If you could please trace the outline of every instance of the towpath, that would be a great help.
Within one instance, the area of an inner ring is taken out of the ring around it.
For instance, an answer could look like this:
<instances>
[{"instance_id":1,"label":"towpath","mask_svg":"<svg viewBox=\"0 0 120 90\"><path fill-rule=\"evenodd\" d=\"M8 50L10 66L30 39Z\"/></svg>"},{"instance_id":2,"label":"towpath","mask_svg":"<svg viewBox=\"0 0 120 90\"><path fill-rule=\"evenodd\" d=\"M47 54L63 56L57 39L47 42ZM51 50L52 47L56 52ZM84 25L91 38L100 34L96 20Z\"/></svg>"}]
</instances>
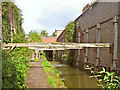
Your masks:
<instances>
[{"instance_id":1,"label":"towpath","mask_svg":"<svg viewBox=\"0 0 120 90\"><path fill-rule=\"evenodd\" d=\"M28 73L26 80L27 86L29 88L54 88L52 86L48 84L46 78L47 80L47 78L46 74L45 74L43 69L41 65L42 61L43 61L42 56L39 62L30 62L31 66L32 65L29 70Z\"/></svg>"}]
</instances>

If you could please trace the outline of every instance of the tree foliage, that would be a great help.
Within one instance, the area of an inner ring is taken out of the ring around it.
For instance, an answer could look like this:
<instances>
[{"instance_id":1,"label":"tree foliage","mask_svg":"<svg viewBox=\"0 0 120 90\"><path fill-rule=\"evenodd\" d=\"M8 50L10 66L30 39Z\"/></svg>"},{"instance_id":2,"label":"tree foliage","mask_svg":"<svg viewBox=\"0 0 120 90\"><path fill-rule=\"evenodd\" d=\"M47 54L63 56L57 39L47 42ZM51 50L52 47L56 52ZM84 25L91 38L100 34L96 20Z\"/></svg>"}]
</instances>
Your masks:
<instances>
[{"instance_id":1,"label":"tree foliage","mask_svg":"<svg viewBox=\"0 0 120 90\"><path fill-rule=\"evenodd\" d=\"M65 29L65 38L66 42L74 42L75 37L74 39L75 35L75 24L73 20L72 22L68 23L68 24Z\"/></svg>"},{"instance_id":2,"label":"tree foliage","mask_svg":"<svg viewBox=\"0 0 120 90\"><path fill-rule=\"evenodd\" d=\"M50 36L55 37L56 37L56 35L54 31L52 35Z\"/></svg>"},{"instance_id":3,"label":"tree foliage","mask_svg":"<svg viewBox=\"0 0 120 90\"><path fill-rule=\"evenodd\" d=\"M41 37L38 32L34 31L31 31L29 34L30 43L31 42L41 42L41 40L42 42Z\"/></svg>"},{"instance_id":4,"label":"tree foliage","mask_svg":"<svg viewBox=\"0 0 120 90\"><path fill-rule=\"evenodd\" d=\"M21 38L21 43L25 37L24 38L25 34L24 29L22 27L23 20L22 16L21 11L13 2L2 2L2 24L3 24L2 28L3 38L3 42L9 43L10 41L11 43L11 33L10 35L11 31L10 33L11 29L11 24L10 24L12 21L12 27L14 27L14 34L13 38L14 37L13 39L14 43L17 39L18 37L19 41L16 42L20 42L20 40ZM11 21L10 19L11 16Z\"/></svg>"},{"instance_id":5,"label":"tree foliage","mask_svg":"<svg viewBox=\"0 0 120 90\"><path fill-rule=\"evenodd\" d=\"M69 23L68 24L65 29L65 41L68 42L75 42L75 25L74 21L72 21ZM66 59L65 62L69 64L72 64L74 59L75 50L66 50L66 54L64 55L66 55ZM71 56L72 56L72 57L71 58Z\"/></svg>"},{"instance_id":6,"label":"tree foliage","mask_svg":"<svg viewBox=\"0 0 120 90\"><path fill-rule=\"evenodd\" d=\"M40 36L48 37L48 34L46 30L42 30L40 34Z\"/></svg>"}]
</instances>

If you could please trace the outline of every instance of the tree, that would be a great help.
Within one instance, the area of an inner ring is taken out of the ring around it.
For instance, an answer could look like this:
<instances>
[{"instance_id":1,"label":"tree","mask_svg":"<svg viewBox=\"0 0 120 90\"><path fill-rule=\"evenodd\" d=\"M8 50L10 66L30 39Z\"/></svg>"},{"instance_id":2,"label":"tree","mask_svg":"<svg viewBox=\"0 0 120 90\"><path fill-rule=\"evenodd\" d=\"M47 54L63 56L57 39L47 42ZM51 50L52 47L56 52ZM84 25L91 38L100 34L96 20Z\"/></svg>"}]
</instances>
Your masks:
<instances>
[{"instance_id":1,"label":"tree","mask_svg":"<svg viewBox=\"0 0 120 90\"><path fill-rule=\"evenodd\" d=\"M29 34L30 43L31 42L41 42L42 41L41 38L42 37L38 34L39 33L35 31L31 31Z\"/></svg>"},{"instance_id":2,"label":"tree","mask_svg":"<svg viewBox=\"0 0 120 90\"><path fill-rule=\"evenodd\" d=\"M48 37L48 32L47 34L46 30L42 30L40 34L40 36L43 36Z\"/></svg>"},{"instance_id":3,"label":"tree","mask_svg":"<svg viewBox=\"0 0 120 90\"><path fill-rule=\"evenodd\" d=\"M55 32L52 32L54 33L50 36L55 37L56 36Z\"/></svg>"},{"instance_id":4,"label":"tree","mask_svg":"<svg viewBox=\"0 0 120 90\"><path fill-rule=\"evenodd\" d=\"M75 30L75 24L73 20L72 22L68 23L68 24L65 29L65 38L66 42L74 42Z\"/></svg>"},{"instance_id":5,"label":"tree","mask_svg":"<svg viewBox=\"0 0 120 90\"><path fill-rule=\"evenodd\" d=\"M17 35L20 36L18 35L23 36L25 35L24 30L22 26L23 20L22 16L21 11L13 2L2 2L2 30L3 38L3 42L9 43L10 42L15 41L14 38L17 40L16 37ZM11 30L13 30L12 33L11 35ZM23 39L25 38L24 36Z\"/></svg>"},{"instance_id":6,"label":"tree","mask_svg":"<svg viewBox=\"0 0 120 90\"><path fill-rule=\"evenodd\" d=\"M69 23L68 24L65 28L65 41L68 42L74 42L75 40L75 25L74 21L72 21ZM74 57L70 57L75 55L75 50L66 50L67 59L66 60L68 61L65 61L69 64L72 64L73 60L74 62Z\"/></svg>"}]
</instances>

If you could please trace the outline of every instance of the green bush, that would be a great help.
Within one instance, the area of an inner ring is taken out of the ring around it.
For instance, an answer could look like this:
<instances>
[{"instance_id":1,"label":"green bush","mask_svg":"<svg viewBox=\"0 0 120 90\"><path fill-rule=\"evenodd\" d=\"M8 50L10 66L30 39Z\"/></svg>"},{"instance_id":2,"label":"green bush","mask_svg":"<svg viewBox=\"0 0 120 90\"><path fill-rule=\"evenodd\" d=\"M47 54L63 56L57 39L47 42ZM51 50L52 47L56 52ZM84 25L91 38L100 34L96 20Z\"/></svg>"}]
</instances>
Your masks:
<instances>
[{"instance_id":1,"label":"green bush","mask_svg":"<svg viewBox=\"0 0 120 90\"><path fill-rule=\"evenodd\" d=\"M11 52L5 51L3 49L2 54L2 87L5 88L25 88L26 86L25 82L26 78L26 74L27 74L29 68L28 67L28 63L31 57L32 51L26 48L17 48L13 49Z\"/></svg>"}]
</instances>

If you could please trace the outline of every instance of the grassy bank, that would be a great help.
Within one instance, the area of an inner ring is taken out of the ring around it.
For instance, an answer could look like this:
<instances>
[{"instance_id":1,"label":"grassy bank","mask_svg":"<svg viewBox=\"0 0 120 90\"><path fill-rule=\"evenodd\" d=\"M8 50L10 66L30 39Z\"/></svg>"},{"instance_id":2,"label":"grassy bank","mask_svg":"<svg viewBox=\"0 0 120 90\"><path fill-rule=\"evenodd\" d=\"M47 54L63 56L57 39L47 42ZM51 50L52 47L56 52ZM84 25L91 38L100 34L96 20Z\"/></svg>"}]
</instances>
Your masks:
<instances>
[{"instance_id":1,"label":"grassy bank","mask_svg":"<svg viewBox=\"0 0 120 90\"><path fill-rule=\"evenodd\" d=\"M57 70L54 68L53 67L47 59L46 60L45 53L42 53L43 57L43 61L42 65L47 75L47 79L48 83L54 87L55 88L66 88L66 87L60 78L58 70Z\"/></svg>"}]
</instances>

